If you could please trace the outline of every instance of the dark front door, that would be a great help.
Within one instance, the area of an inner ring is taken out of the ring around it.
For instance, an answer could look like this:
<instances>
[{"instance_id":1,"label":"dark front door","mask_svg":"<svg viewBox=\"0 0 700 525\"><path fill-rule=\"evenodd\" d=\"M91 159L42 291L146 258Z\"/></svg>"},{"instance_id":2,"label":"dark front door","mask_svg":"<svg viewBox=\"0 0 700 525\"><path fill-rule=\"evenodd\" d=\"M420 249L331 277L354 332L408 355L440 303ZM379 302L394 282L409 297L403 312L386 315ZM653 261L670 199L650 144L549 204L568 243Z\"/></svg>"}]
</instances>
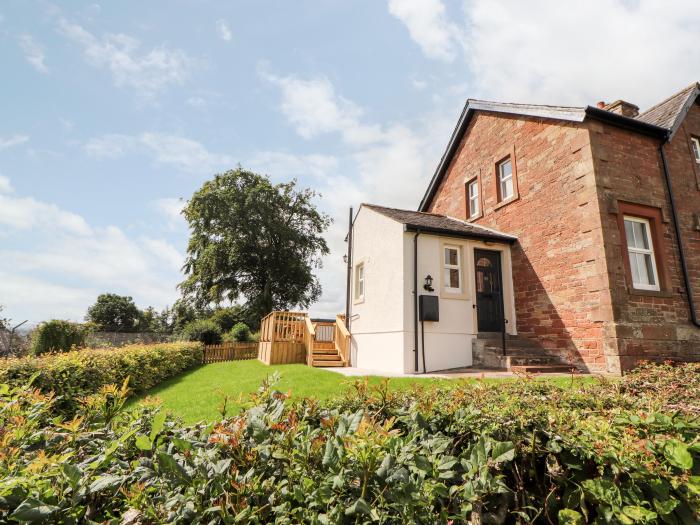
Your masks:
<instances>
[{"instance_id":1,"label":"dark front door","mask_svg":"<svg viewBox=\"0 0 700 525\"><path fill-rule=\"evenodd\" d=\"M503 299L501 277L501 263L500 252L487 250L475 249L476 300L478 327L478 332L500 332L503 328Z\"/></svg>"}]
</instances>

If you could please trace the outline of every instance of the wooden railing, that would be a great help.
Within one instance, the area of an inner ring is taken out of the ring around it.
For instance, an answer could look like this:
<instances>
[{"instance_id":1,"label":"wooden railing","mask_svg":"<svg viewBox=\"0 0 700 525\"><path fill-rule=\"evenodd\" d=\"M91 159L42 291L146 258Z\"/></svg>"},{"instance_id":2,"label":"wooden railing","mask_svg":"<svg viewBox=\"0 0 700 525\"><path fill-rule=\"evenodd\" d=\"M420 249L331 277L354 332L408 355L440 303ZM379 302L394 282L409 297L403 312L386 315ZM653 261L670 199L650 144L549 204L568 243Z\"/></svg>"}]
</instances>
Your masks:
<instances>
[{"instance_id":1,"label":"wooden railing","mask_svg":"<svg viewBox=\"0 0 700 525\"><path fill-rule=\"evenodd\" d=\"M261 321L260 341L267 342L287 341L292 342L303 342L304 338L304 324L307 314L302 312L274 311L264 317Z\"/></svg>"},{"instance_id":2,"label":"wooden railing","mask_svg":"<svg viewBox=\"0 0 700 525\"><path fill-rule=\"evenodd\" d=\"M204 347L203 356L203 361L205 364L218 362L242 360L255 359L258 355L258 343L254 342L227 342L217 345L208 345Z\"/></svg>"},{"instance_id":3,"label":"wooden railing","mask_svg":"<svg viewBox=\"0 0 700 525\"><path fill-rule=\"evenodd\" d=\"M335 323L334 338L334 342L335 346L338 351L341 358L346 366L349 366L350 362L349 358L350 354L351 338L351 334L346 328L343 316L338 316Z\"/></svg>"},{"instance_id":4,"label":"wooden railing","mask_svg":"<svg viewBox=\"0 0 700 525\"><path fill-rule=\"evenodd\" d=\"M304 326L305 330L304 335L304 339L306 355L306 361L308 366L313 366L313 349L316 336L315 328L313 324L308 316L306 316Z\"/></svg>"}]
</instances>

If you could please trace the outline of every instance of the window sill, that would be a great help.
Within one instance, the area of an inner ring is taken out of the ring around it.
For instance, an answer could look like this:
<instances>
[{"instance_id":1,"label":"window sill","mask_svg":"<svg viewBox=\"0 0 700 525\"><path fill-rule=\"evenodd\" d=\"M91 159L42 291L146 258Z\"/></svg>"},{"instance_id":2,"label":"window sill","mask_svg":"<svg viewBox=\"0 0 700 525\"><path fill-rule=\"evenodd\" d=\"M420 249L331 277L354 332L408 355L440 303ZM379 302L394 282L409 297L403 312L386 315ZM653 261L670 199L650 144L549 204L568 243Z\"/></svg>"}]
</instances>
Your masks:
<instances>
[{"instance_id":1,"label":"window sill","mask_svg":"<svg viewBox=\"0 0 700 525\"><path fill-rule=\"evenodd\" d=\"M508 199L500 202L494 206L494 210L496 210L509 204L515 201L519 200L519 195L517 194Z\"/></svg>"},{"instance_id":2,"label":"window sill","mask_svg":"<svg viewBox=\"0 0 700 525\"><path fill-rule=\"evenodd\" d=\"M654 291L656 290L646 290L634 288L628 288L628 292L630 295L641 296L648 296L664 298L670 298L675 295L670 291L666 290Z\"/></svg>"},{"instance_id":3,"label":"window sill","mask_svg":"<svg viewBox=\"0 0 700 525\"><path fill-rule=\"evenodd\" d=\"M353 301L353 305L356 305L364 303L365 299L364 296L358 299L354 299Z\"/></svg>"},{"instance_id":4,"label":"window sill","mask_svg":"<svg viewBox=\"0 0 700 525\"><path fill-rule=\"evenodd\" d=\"M466 222L471 223L483 217L483 213L481 212L479 212L479 213L473 216L468 217L466 220Z\"/></svg>"}]
</instances>

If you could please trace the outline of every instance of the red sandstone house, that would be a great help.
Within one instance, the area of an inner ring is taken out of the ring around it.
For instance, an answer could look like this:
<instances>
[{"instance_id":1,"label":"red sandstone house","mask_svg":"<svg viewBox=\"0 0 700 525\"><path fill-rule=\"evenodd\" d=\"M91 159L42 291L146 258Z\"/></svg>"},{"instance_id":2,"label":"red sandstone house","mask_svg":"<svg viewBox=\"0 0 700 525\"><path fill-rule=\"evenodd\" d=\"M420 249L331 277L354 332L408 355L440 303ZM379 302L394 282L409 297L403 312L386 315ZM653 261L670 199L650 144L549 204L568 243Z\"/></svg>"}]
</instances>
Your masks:
<instances>
[{"instance_id":1,"label":"red sandstone house","mask_svg":"<svg viewBox=\"0 0 700 525\"><path fill-rule=\"evenodd\" d=\"M694 84L645 111L623 100L591 107L563 107L468 100L417 212L362 205L353 223L349 311L353 344L351 362L356 366L406 373L463 366L540 370L570 364L587 371L620 373L642 360L700 360L700 323L697 309L700 304L700 84ZM399 293L402 299L396 307L386 307Z\"/></svg>"}]
</instances>

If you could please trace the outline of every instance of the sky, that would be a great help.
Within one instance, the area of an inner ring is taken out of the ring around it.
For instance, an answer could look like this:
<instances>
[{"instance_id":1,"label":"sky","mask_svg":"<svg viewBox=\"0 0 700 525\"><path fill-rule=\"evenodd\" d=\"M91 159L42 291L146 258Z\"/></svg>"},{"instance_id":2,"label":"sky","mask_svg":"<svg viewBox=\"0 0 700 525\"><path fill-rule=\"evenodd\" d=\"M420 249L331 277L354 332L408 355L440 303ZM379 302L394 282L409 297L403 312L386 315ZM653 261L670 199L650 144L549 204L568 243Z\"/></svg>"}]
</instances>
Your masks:
<instances>
[{"instance_id":1,"label":"sky","mask_svg":"<svg viewBox=\"0 0 700 525\"><path fill-rule=\"evenodd\" d=\"M4 316L33 323L52 318L81 320L99 293L110 292L132 296L139 307L171 305L177 298L188 234L187 226L179 213L183 204L208 178L240 164L280 182L296 178L300 186L320 191L317 205L336 220L326 235L331 251L318 275L325 291L311 313L330 317L343 310L345 237L348 208L364 202L416 209L467 98L563 105L586 105L623 98L645 109L700 78L700 3L695 0L594 0L583 2L552 0L385 0L208 1L180 0L103 2L3 0L0 6L0 300Z\"/></svg>"}]
</instances>

